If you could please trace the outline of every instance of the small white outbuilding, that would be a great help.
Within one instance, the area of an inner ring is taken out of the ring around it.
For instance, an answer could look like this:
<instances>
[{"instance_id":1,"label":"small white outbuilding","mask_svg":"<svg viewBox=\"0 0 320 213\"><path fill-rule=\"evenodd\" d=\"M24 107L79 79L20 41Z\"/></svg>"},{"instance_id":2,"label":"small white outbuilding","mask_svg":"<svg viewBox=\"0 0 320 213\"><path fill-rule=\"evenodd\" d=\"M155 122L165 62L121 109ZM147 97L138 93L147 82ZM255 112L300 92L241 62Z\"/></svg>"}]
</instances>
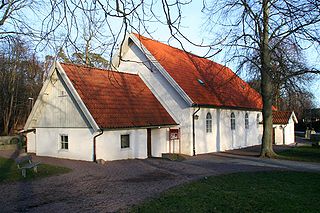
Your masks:
<instances>
[{"instance_id":1,"label":"small white outbuilding","mask_svg":"<svg viewBox=\"0 0 320 213\"><path fill-rule=\"evenodd\" d=\"M273 132L274 144L279 145L286 145L290 144L295 143L294 129L294 125L298 122L294 112L292 111L273 111Z\"/></svg>"}]
</instances>

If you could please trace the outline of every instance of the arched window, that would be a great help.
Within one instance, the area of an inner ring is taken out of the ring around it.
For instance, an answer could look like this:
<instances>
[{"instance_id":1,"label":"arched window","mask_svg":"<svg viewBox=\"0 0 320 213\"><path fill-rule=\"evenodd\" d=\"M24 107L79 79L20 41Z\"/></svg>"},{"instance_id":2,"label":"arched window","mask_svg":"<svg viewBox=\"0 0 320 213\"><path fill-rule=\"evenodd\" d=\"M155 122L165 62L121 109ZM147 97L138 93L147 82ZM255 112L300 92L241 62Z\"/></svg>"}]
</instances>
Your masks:
<instances>
[{"instance_id":1,"label":"arched window","mask_svg":"<svg viewBox=\"0 0 320 213\"><path fill-rule=\"evenodd\" d=\"M208 133L212 132L212 117L210 113L208 112L206 116L206 132Z\"/></svg>"},{"instance_id":2,"label":"arched window","mask_svg":"<svg viewBox=\"0 0 320 213\"><path fill-rule=\"evenodd\" d=\"M231 130L235 130L235 115L232 111L231 116Z\"/></svg>"},{"instance_id":3,"label":"arched window","mask_svg":"<svg viewBox=\"0 0 320 213\"><path fill-rule=\"evenodd\" d=\"M249 129L249 118L248 113L245 113L245 129Z\"/></svg>"}]
</instances>

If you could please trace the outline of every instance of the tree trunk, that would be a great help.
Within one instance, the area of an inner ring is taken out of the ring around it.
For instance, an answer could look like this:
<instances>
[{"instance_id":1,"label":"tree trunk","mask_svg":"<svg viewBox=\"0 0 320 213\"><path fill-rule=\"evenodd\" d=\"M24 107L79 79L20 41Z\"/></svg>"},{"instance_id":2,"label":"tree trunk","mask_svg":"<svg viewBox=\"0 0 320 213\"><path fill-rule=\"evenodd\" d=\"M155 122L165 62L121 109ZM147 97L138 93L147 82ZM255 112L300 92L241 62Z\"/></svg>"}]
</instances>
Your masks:
<instances>
[{"instance_id":1,"label":"tree trunk","mask_svg":"<svg viewBox=\"0 0 320 213\"><path fill-rule=\"evenodd\" d=\"M261 47L261 66L262 64L261 71L261 88L263 103L263 108L262 112L263 116L263 133L261 150L260 157L273 157L277 155L273 152L272 141L273 133L272 110L272 105L273 89L271 73L271 60L269 44L269 29L268 25L269 19L269 0L263 0L263 31L261 37L262 44Z\"/></svg>"}]
</instances>

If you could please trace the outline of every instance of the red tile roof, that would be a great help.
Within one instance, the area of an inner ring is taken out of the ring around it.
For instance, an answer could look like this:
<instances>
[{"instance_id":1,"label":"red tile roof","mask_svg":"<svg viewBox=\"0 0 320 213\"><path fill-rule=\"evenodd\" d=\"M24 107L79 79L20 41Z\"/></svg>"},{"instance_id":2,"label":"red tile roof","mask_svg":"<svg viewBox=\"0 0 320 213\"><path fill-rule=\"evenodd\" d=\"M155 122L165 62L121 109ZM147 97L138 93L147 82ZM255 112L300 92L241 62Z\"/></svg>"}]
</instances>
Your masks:
<instances>
[{"instance_id":1,"label":"red tile roof","mask_svg":"<svg viewBox=\"0 0 320 213\"><path fill-rule=\"evenodd\" d=\"M273 124L288 124L290 118L292 114L292 111L273 111L272 115L273 117Z\"/></svg>"},{"instance_id":2,"label":"red tile roof","mask_svg":"<svg viewBox=\"0 0 320 213\"><path fill-rule=\"evenodd\" d=\"M138 75L105 70L70 64L60 63L63 69L72 83L84 103L100 128L114 128L137 127L171 125L175 125L175 122L143 82Z\"/></svg>"},{"instance_id":3,"label":"red tile roof","mask_svg":"<svg viewBox=\"0 0 320 213\"><path fill-rule=\"evenodd\" d=\"M194 104L221 107L253 109L258 110L262 109L262 99L260 94L235 74L231 69L207 59L199 57L195 55L153 40L136 34L134 34L140 41L143 45L154 57L191 99Z\"/></svg>"}]
</instances>

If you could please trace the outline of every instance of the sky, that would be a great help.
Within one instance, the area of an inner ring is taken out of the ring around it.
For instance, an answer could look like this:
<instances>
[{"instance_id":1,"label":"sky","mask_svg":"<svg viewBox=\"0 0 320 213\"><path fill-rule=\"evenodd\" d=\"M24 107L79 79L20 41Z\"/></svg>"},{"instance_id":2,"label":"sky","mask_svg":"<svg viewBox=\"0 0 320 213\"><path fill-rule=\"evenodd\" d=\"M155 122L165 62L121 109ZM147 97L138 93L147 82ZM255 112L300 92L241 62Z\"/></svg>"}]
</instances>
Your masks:
<instances>
[{"instance_id":1,"label":"sky","mask_svg":"<svg viewBox=\"0 0 320 213\"><path fill-rule=\"evenodd\" d=\"M182 27L180 28L184 35L188 36L188 39L195 43L209 44L211 39L207 39L211 36L208 32L205 22L207 18L201 11L202 7L202 1L195 0L188 4L182 7ZM167 26L159 24L149 24L149 30L153 32L151 36L155 39L165 43L169 43L172 47L173 46L177 47L181 49L181 44L177 41L172 39L168 41L170 37L170 32ZM318 79L313 81L310 90L314 94L317 107L320 107L320 79L318 76ZM192 45L188 42L184 41L183 44L183 48L192 53L202 56L207 52L207 48L199 48ZM229 67L233 70L236 70L237 65L233 63L227 63L224 57L223 50L222 53L215 56L211 58L211 60ZM306 55L307 60L312 63L316 63L319 64L319 59L315 53L313 55L314 51L309 51ZM116 31L120 28L121 24L121 20L110 20L111 26ZM162 14L162 9L160 4L155 10L155 13ZM52 54L52 50L47 49L42 52L42 56L45 56L47 53ZM238 73L245 81L245 77L243 73ZM219 28L213 30L219 33ZM58 46L59 44L53 44ZM47 12L42 12L45 14Z\"/></svg>"},{"instance_id":2,"label":"sky","mask_svg":"<svg viewBox=\"0 0 320 213\"><path fill-rule=\"evenodd\" d=\"M201 11L202 7L202 1L192 1L190 4L183 7L183 17L182 26L186 26L181 29L188 37L192 42L199 43L204 42L204 44L208 44L210 42L207 28L205 22L207 18ZM310 91L314 94L316 107L320 107L320 75L313 80L310 87ZM161 29L159 26L153 35L154 38L160 41L166 42L170 36L169 30L162 26ZM320 61L316 50L311 50L306 53L306 58L309 64L316 64L319 70L320 68L318 65ZM197 48L187 42L184 43L184 48L189 51L195 54L202 56L206 53L207 49L203 48ZM226 61L222 53L215 56L210 60L220 63L229 67L233 70L236 70L237 64L230 63L230 62L226 64ZM179 43L176 41L170 41L169 44L176 47L181 48ZM245 79L245 73L239 73L240 77Z\"/></svg>"}]
</instances>

